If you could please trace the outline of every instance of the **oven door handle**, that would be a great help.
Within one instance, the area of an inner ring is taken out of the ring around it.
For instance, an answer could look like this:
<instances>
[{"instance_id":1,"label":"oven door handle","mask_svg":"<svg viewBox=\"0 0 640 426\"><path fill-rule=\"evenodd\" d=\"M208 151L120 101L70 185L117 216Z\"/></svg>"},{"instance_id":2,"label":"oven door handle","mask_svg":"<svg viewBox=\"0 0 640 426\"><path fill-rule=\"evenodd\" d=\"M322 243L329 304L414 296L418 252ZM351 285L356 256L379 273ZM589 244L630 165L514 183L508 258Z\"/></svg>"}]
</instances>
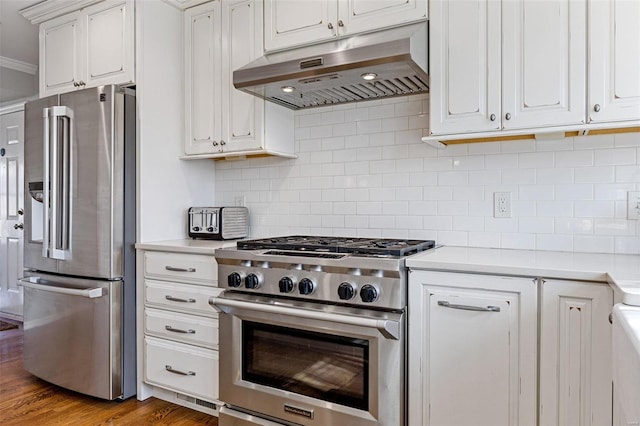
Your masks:
<instances>
[{"instance_id":1,"label":"oven door handle","mask_svg":"<svg viewBox=\"0 0 640 426\"><path fill-rule=\"evenodd\" d=\"M235 300L216 297L209 298L209 304L220 313L230 314L235 310L246 310L281 315L287 315L306 319L328 321L343 324L378 329L385 338L396 340L400 340L402 329L400 322L392 320L363 317L318 311L297 309L292 307L280 306Z\"/></svg>"}]
</instances>

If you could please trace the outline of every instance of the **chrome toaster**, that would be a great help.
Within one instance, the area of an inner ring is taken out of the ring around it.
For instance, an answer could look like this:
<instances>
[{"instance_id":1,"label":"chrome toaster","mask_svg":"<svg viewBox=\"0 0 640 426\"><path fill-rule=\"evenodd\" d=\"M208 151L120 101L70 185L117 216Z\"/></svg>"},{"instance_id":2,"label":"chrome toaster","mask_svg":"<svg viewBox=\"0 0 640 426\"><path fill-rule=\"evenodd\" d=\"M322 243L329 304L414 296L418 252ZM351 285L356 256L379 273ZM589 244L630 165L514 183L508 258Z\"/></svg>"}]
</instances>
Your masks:
<instances>
[{"instance_id":1,"label":"chrome toaster","mask_svg":"<svg viewBox=\"0 0 640 426\"><path fill-rule=\"evenodd\" d=\"M236 239L243 238L248 236L248 209L245 207L191 207L188 211L188 236L195 239L213 239L217 240Z\"/></svg>"}]
</instances>

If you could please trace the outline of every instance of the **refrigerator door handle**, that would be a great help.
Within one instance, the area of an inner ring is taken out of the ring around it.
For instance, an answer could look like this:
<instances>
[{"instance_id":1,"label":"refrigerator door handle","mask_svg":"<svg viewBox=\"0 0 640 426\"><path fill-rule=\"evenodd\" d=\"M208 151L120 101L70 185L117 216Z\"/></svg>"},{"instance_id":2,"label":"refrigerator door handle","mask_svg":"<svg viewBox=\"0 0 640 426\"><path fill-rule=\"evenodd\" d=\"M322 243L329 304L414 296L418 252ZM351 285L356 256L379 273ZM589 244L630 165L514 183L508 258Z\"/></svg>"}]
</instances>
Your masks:
<instances>
[{"instance_id":1,"label":"refrigerator door handle","mask_svg":"<svg viewBox=\"0 0 640 426\"><path fill-rule=\"evenodd\" d=\"M71 163L74 120L74 111L65 106L55 106L49 109L50 113L53 141L50 156L52 160L50 181L52 180L49 197L51 201L49 250L50 258L61 260L71 259L70 235L72 178L72 168ZM60 151L59 131L58 125L62 118L68 118L68 125L63 127L62 153Z\"/></svg>"},{"instance_id":2,"label":"refrigerator door handle","mask_svg":"<svg viewBox=\"0 0 640 426\"><path fill-rule=\"evenodd\" d=\"M49 233L50 211L50 174L51 126L51 108L43 108L43 115L44 122L43 165L44 172L43 181L43 229L42 252L42 257L49 258L50 242Z\"/></svg>"},{"instance_id":3,"label":"refrigerator door handle","mask_svg":"<svg viewBox=\"0 0 640 426\"><path fill-rule=\"evenodd\" d=\"M104 296L103 288L99 288L77 289L53 286L40 283L40 277L29 277L25 278L19 279L19 285L26 287L49 292L74 296L78 296L92 299Z\"/></svg>"}]
</instances>

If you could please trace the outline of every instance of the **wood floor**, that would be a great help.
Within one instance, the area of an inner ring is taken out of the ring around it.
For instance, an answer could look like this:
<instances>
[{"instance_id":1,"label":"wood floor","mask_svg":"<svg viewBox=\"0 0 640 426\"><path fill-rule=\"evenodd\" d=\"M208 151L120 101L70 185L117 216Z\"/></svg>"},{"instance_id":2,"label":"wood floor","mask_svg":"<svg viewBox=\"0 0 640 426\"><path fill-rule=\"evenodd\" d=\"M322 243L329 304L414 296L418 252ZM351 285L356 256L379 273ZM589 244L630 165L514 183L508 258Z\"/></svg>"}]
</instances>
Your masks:
<instances>
[{"instance_id":1,"label":"wood floor","mask_svg":"<svg viewBox=\"0 0 640 426\"><path fill-rule=\"evenodd\" d=\"M86 396L57 387L34 377L23 369L22 355L23 341L21 328L0 332L0 425L32 426L67 425L79 426L136 425L171 425L179 426L202 425L218 426L217 418L170 403L153 398L140 402L133 397L123 402L110 402Z\"/></svg>"}]
</instances>

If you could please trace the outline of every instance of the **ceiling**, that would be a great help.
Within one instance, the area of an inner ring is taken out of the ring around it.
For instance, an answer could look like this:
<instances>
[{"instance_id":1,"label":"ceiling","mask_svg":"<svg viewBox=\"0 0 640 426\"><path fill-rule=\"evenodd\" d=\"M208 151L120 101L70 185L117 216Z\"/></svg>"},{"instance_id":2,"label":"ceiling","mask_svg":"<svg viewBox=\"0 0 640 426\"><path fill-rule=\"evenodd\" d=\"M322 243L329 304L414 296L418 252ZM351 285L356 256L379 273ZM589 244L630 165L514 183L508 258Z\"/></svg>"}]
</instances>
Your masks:
<instances>
[{"instance_id":1,"label":"ceiling","mask_svg":"<svg viewBox=\"0 0 640 426\"><path fill-rule=\"evenodd\" d=\"M43 0L0 0L0 104L5 104L14 100L38 95L38 73L34 74L15 69L15 62L38 66L38 26L32 24L17 12Z\"/></svg>"}]
</instances>

